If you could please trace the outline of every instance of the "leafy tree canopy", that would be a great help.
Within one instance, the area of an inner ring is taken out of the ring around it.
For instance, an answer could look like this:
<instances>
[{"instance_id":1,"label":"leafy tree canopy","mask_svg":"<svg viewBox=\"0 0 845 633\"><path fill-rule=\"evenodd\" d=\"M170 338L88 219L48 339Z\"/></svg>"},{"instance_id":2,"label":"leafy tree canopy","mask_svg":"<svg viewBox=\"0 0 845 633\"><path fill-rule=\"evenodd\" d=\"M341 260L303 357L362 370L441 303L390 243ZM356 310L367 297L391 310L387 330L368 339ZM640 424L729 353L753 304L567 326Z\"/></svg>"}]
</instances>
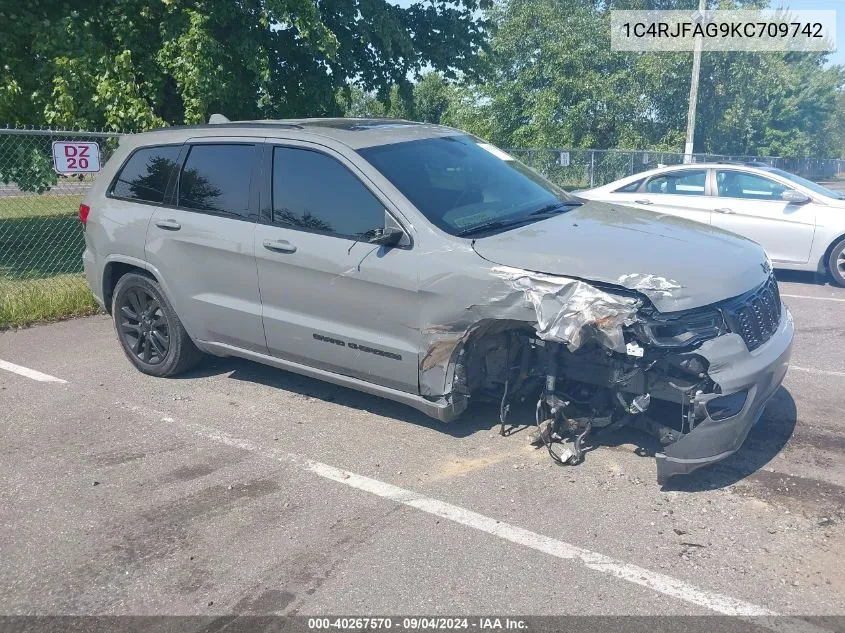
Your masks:
<instances>
[{"instance_id":1,"label":"leafy tree canopy","mask_svg":"<svg viewBox=\"0 0 845 633\"><path fill-rule=\"evenodd\" d=\"M487 12L492 22L490 49L481 62L487 71L483 80L452 86L440 78L441 87L435 87L436 76L419 83L415 95L446 95L449 105L438 108L442 122L471 131L504 147L578 147L649 149L680 152L683 148L693 53L635 53L610 51L609 9L692 9L698 0L500 0ZM845 80L842 67L825 67L824 53L786 53L704 52L702 59L694 151L734 155L837 156L843 151L841 124L845 107L839 94ZM758 0L720 0L718 8L760 8L767 4ZM420 110L433 112L427 105Z\"/></svg>"},{"instance_id":2,"label":"leafy tree canopy","mask_svg":"<svg viewBox=\"0 0 845 633\"><path fill-rule=\"evenodd\" d=\"M39 125L136 130L172 123L204 122L212 111L243 119L339 114L350 98L351 84L386 98L394 84L409 99L411 88L409 81L427 67L450 77L473 75L485 38L484 22L479 12L490 0L425 0L403 8L382 0L44 0L0 3L0 122L12 125Z\"/></svg>"}]
</instances>

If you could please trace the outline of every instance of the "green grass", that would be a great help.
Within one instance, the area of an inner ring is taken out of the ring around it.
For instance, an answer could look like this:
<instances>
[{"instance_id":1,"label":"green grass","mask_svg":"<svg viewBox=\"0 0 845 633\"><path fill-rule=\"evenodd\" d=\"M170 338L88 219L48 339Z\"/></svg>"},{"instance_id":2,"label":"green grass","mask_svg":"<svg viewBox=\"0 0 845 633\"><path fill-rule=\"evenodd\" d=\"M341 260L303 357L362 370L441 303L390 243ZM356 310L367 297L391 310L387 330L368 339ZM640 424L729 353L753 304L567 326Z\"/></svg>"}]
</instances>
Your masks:
<instances>
[{"instance_id":1,"label":"green grass","mask_svg":"<svg viewBox=\"0 0 845 633\"><path fill-rule=\"evenodd\" d=\"M0 198L0 279L34 279L82 271L81 255L84 249L83 230L77 218L80 196L47 196L41 197L21 196Z\"/></svg>"},{"instance_id":2,"label":"green grass","mask_svg":"<svg viewBox=\"0 0 845 633\"><path fill-rule=\"evenodd\" d=\"M84 249L83 230L77 218L81 195L58 196L49 194L41 196L30 195L0 197L0 329L96 312L97 306L82 274L81 254Z\"/></svg>"},{"instance_id":3,"label":"green grass","mask_svg":"<svg viewBox=\"0 0 845 633\"><path fill-rule=\"evenodd\" d=\"M43 279L13 280L0 277L0 330L11 327L22 326L42 321L50 321L77 316L94 314L98 308L84 277L80 274L63 274Z\"/></svg>"},{"instance_id":4,"label":"green grass","mask_svg":"<svg viewBox=\"0 0 845 633\"><path fill-rule=\"evenodd\" d=\"M0 220L52 216L65 216L70 215L75 217L78 215L79 205L83 197L82 195L57 195L48 193L40 196L35 194L29 195L0 196Z\"/></svg>"}]
</instances>

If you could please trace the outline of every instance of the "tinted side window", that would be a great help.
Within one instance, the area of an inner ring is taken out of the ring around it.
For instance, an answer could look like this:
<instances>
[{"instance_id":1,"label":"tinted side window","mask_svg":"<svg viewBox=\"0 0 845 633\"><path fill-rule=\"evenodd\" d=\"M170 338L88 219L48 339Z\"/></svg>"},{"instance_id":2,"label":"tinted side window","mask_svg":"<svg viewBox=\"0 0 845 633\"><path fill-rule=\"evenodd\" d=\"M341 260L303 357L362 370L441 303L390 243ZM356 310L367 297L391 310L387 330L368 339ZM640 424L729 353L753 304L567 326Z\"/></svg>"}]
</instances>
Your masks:
<instances>
[{"instance_id":1,"label":"tinted side window","mask_svg":"<svg viewBox=\"0 0 845 633\"><path fill-rule=\"evenodd\" d=\"M703 196L705 193L706 170L685 170L665 174L651 178L646 187L647 193L660 194L687 195Z\"/></svg>"},{"instance_id":2,"label":"tinted side window","mask_svg":"<svg viewBox=\"0 0 845 633\"><path fill-rule=\"evenodd\" d=\"M274 222L314 231L329 233L344 237L355 238L385 225L385 208L364 184L337 160L319 152L303 149L275 147L273 154L272 205Z\"/></svg>"},{"instance_id":3,"label":"tinted side window","mask_svg":"<svg viewBox=\"0 0 845 633\"><path fill-rule=\"evenodd\" d=\"M255 146L246 144L199 144L191 147L180 175L178 195L178 206L193 209L238 215L242 217L248 217L250 182Z\"/></svg>"},{"instance_id":4,"label":"tinted side window","mask_svg":"<svg viewBox=\"0 0 845 633\"><path fill-rule=\"evenodd\" d=\"M158 203L163 202L169 177L176 164L180 150L180 145L171 146L156 146L141 148L134 152L118 174L112 188L112 195L116 197Z\"/></svg>"},{"instance_id":5,"label":"tinted side window","mask_svg":"<svg viewBox=\"0 0 845 633\"><path fill-rule=\"evenodd\" d=\"M720 197L725 197L764 200L781 200L783 192L789 188L772 180L753 174L730 170L716 172L718 192Z\"/></svg>"}]
</instances>

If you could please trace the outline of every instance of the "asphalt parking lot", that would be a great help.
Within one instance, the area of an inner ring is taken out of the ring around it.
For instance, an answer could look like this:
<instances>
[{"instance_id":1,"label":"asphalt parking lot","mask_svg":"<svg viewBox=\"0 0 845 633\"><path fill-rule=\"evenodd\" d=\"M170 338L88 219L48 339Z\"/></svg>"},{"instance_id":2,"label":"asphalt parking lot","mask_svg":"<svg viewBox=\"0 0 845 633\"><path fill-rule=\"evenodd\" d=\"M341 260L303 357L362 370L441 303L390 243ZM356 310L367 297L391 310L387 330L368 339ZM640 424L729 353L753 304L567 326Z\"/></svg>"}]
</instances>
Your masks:
<instances>
[{"instance_id":1,"label":"asphalt parking lot","mask_svg":"<svg viewBox=\"0 0 845 633\"><path fill-rule=\"evenodd\" d=\"M796 332L791 371L741 451L722 464L661 489L655 482L654 444L631 431L618 433L576 467L560 467L527 443L527 431L499 437L495 409L476 406L456 423L444 426L401 405L238 359L210 359L182 378L164 380L138 374L122 356L108 316L98 316L0 333L0 447L0 614L483 614L647 614L842 615L845 594L845 290L822 284L812 275L781 274L781 292L795 319ZM515 411L512 419L529 421L528 411Z\"/></svg>"}]
</instances>

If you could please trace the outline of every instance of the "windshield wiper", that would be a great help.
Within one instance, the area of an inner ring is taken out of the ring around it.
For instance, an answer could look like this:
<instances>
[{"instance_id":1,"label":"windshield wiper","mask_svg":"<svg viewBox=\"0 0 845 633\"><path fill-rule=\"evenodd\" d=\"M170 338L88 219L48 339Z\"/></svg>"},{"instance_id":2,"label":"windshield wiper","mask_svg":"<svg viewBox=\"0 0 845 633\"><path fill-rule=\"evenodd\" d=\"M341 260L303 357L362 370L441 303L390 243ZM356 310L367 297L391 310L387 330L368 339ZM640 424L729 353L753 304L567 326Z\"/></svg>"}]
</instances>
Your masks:
<instances>
[{"instance_id":1,"label":"windshield wiper","mask_svg":"<svg viewBox=\"0 0 845 633\"><path fill-rule=\"evenodd\" d=\"M522 218L506 221L492 221L462 230L456 234L459 237L465 237L476 234L498 229L516 226L522 224L533 222L535 218L522 217Z\"/></svg>"},{"instance_id":2,"label":"windshield wiper","mask_svg":"<svg viewBox=\"0 0 845 633\"><path fill-rule=\"evenodd\" d=\"M569 210L573 207L584 205L582 201L572 200L570 201L558 201L554 203L546 205L524 216L506 221L501 220L488 222L477 226L468 228L456 234L459 237L464 237L479 233L502 228L507 228L523 224L531 223L542 219L537 216L552 216Z\"/></svg>"},{"instance_id":3,"label":"windshield wiper","mask_svg":"<svg viewBox=\"0 0 845 633\"><path fill-rule=\"evenodd\" d=\"M571 208L583 205L583 201L573 200L566 201L558 201L544 206L530 213L531 216L554 214L561 213L567 211Z\"/></svg>"}]
</instances>

